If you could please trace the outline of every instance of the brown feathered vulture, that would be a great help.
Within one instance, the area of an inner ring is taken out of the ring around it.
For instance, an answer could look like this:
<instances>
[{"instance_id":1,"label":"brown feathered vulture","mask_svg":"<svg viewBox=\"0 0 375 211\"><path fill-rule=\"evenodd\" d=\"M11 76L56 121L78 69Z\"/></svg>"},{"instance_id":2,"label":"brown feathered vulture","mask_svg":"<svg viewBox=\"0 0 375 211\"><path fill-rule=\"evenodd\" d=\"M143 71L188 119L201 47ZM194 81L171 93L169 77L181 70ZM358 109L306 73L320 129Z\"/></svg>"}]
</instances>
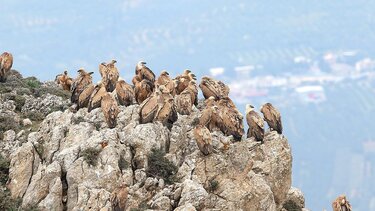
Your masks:
<instances>
[{"instance_id":1,"label":"brown feathered vulture","mask_svg":"<svg viewBox=\"0 0 375 211\"><path fill-rule=\"evenodd\" d=\"M13 64L13 58L12 54L8 52L5 52L0 55L0 82L6 82L6 80L11 69Z\"/></svg>"}]
</instances>

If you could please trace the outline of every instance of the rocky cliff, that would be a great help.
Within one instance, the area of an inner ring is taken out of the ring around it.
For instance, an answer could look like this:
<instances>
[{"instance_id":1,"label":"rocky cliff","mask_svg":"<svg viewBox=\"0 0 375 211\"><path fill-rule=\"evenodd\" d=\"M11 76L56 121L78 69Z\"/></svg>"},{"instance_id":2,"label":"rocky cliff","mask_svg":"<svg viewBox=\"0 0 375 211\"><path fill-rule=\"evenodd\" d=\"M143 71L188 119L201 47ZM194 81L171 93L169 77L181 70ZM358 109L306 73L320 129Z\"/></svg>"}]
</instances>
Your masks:
<instances>
[{"instance_id":1,"label":"rocky cliff","mask_svg":"<svg viewBox=\"0 0 375 211\"><path fill-rule=\"evenodd\" d=\"M0 169L6 178L0 193L17 201L16 206L26 209L32 207L38 210L112 210L111 199L116 189L124 186L127 192L126 203L126 210L285 210L305 210L303 194L298 189L291 187L292 163L291 149L286 137L275 132L267 132L263 145L248 138L237 142L219 132L212 133L214 149L214 153L204 156L199 150L193 137L193 129L201 113L199 107L194 109L192 114L187 116L179 115L171 130L158 123L139 124L139 105L121 106L116 128L109 129L106 124L100 107L88 113L86 108L75 111L69 108L69 101L62 95L49 92L36 95L33 89L28 86L23 92L2 87L0 114L3 123L8 122L1 128L0 152L4 161L10 164ZM44 86L47 90L55 85L48 83L38 85L38 89ZM2 201L0 206L11 206ZM35 114L39 117L31 119ZM17 80L24 80L21 76ZM21 97L25 100L16 100Z\"/></svg>"}]
</instances>

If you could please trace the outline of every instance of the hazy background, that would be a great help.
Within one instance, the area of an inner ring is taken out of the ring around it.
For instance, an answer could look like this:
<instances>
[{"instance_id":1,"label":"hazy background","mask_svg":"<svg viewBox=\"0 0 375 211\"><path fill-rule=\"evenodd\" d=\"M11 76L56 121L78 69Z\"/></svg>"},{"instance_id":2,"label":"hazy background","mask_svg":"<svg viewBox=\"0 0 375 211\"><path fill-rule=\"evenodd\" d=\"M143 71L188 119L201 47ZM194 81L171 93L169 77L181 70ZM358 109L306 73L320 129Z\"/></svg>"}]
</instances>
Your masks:
<instances>
[{"instance_id":1,"label":"hazy background","mask_svg":"<svg viewBox=\"0 0 375 211\"><path fill-rule=\"evenodd\" d=\"M157 75L165 68L173 75L180 73L187 67L199 76L211 75L230 85L232 98L243 111L245 103L252 103L258 108L263 103L269 101L281 110L285 131L293 150L293 184L305 193L307 207L313 210L331 209L331 201L339 194L346 193L355 210L375 210L375 60L375 1L353 0L309 1L305 0L267 1L182 0L178 1L144 0L117 1L85 0L72 2L37 0L0 0L0 51L11 51L15 58L13 67L26 76L34 75L43 80L50 80L65 69L75 78L77 68L83 67L90 71L95 71L95 80L99 79L97 69L99 63L116 58L123 78L130 80L133 75L136 62L143 59Z\"/></svg>"}]
</instances>

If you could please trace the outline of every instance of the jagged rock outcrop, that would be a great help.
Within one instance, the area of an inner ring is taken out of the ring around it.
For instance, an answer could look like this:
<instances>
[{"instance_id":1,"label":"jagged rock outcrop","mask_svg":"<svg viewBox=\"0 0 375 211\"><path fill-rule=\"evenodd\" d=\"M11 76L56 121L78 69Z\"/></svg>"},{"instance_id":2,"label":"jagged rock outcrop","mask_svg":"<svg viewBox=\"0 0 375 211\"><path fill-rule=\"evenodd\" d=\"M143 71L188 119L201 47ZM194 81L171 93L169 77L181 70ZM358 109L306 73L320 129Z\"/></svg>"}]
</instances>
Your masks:
<instances>
[{"instance_id":1,"label":"jagged rock outcrop","mask_svg":"<svg viewBox=\"0 0 375 211\"><path fill-rule=\"evenodd\" d=\"M47 93L47 94L41 96L36 98L32 96L25 95L25 103L22 108L22 112L24 113L31 112L38 112L44 115L46 115L52 112L53 111L60 110L64 110L67 108L70 101L66 98L65 100L61 97Z\"/></svg>"},{"instance_id":2,"label":"jagged rock outcrop","mask_svg":"<svg viewBox=\"0 0 375 211\"><path fill-rule=\"evenodd\" d=\"M274 132L266 132L263 145L248 138L239 142L232 142L234 138L225 136L219 131L212 132L214 153L204 157L196 145L193 134L193 130L201 113L196 107L189 116L179 116L170 131L160 123L139 124L139 105L132 105L128 107L120 106L117 127L108 129L100 107L88 113L86 107L74 113L69 109L50 113L41 123L37 131L28 134L26 143L14 145L14 150L8 151L11 161L8 185L13 197L22 197L22 207L35 206L42 210L112 210L110 200L111 194L117 187L124 185L128 187L127 211L133 208L161 210L282 210L285 201L292 200L302 207L301 193L291 187L292 156L290 147L286 138ZM171 182L149 172L149 156L154 148L161 149L167 159L177 166L177 171ZM9 131L4 135L8 140L17 140L17 133Z\"/></svg>"}]
</instances>

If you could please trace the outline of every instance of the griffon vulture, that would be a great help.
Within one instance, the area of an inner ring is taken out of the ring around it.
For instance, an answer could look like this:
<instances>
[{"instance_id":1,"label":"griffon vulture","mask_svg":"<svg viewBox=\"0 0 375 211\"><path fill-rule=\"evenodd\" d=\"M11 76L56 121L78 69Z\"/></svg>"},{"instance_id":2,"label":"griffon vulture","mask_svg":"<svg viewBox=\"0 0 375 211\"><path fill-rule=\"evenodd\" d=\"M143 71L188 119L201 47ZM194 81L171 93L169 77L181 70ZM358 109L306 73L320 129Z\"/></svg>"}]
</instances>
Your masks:
<instances>
[{"instance_id":1,"label":"griffon vulture","mask_svg":"<svg viewBox=\"0 0 375 211\"><path fill-rule=\"evenodd\" d=\"M153 84L155 81L155 75L152 70L150 70L145 64L147 63L143 61L139 61L135 69L135 74L140 76L142 80L143 79L146 79L152 82Z\"/></svg>"},{"instance_id":2,"label":"griffon vulture","mask_svg":"<svg viewBox=\"0 0 375 211\"><path fill-rule=\"evenodd\" d=\"M242 115L234 105L232 101L227 97L220 99L217 103L217 105L219 109L219 115L216 115L218 118L217 122L216 120L217 125L222 132L226 135L233 135L233 136L236 141L240 141L244 133L243 121L243 117Z\"/></svg>"},{"instance_id":3,"label":"griffon vulture","mask_svg":"<svg viewBox=\"0 0 375 211\"><path fill-rule=\"evenodd\" d=\"M207 127L199 125L194 129L194 137L196 141L198 147L201 152L205 155L209 155L213 151L212 144L212 137L210 132Z\"/></svg>"},{"instance_id":4,"label":"griffon vulture","mask_svg":"<svg viewBox=\"0 0 375 211\"><path fill-rule=\"evenodd\" d=\"M1 54L0 59L0 82L5 82L13 64L13 57L11 53L5 52Z\"/></svg>"},{"instance_id":5,"label":"griffon vulture","mask_svg":"<svg viewBox=\"0 0 375 211\"><path fill-rule=\"evenodd\" d=\"M170 99L160 99L164 101L164 102L160 104L158 104L158 110L155 116L155 121L159 121L160 122L167 127L168 123L172 123L178 119L174 119L173 115L174 115L175 110L174 106L175 107L173 98L168 98Z\"/></svg>"},{"instance_id":6,"label":"griffon vulture","mask_svg":"<svg viewBox=\"0 0 375 211\"><path fill-rule=\"evenodd\" d=\"M176 95L175 86L175 82L169 77L169 73L167 71L163 70L158 78L155 83L156 86L163 85L168 89L170 93L174 96Z\"/></svg>"},{"instance_id":7,"label":"griffon vulture","mask_svg":"<svg viewBox=\"0 0 375 211\"><path fill-rule=\"evenodd\" d=\"M278 132L280 134L282 134L282 127L281 116L278 110L270 103L266 103L260 109L263 114L265 120L269 126L270 130L274 130Z\"/></svg>"},{"instance_id":8,"label":"griffon vulture","mask_svg":"<svg viewBox=\"0 0 375 211\"><path fill-rule=\"evenodd\" d=\"M128 195L128 190L126 186L121 186L117 188L111 193L111 195L110 199L112 210L115 211L124 211L126 210L126 206Z\"/></svg>"},{"instance_id":9,"label":"griffon vulture","mask_svg":"<svg viewBox=\"0 0 375 211\"><path fill-rule=\"evenodd\" d=\"M216 100L218 100L225 97L228 97L229 93L229 87L222 82L220 81L215 80L206 76L204 77L203 77L199 86L201 89L203 94L206 99L210 97L210 96L214 96Z\"/></svg>"},{"instance_id":10,"label":"griffon vulture","mask_svg":"<svg viewBox=\"0 0 375 211\"><path fill-rule=\"evenodd\" d=\"M247 138L254 137L256 141L258 141L263 142L264 134L264 121L262 117L256 112L255 113L254 108L253 106L248 104L247 106L246 104L246 117L247 123L249 127L247 133Z\"/></svg>"},{"instance_id":11,"label":"griffon vulture","mask_svg":"<svg viewBox=\"0 0 375 211\"><path fill-rule=\"evenodd\" d=\"M193 103L191 98L191 94L189 90L185 89L182 93L179 94L181 95L176 95L175 99L176 101L176 108L178 113L182 115L190 115L192 111L192 107Z\"/></svg>"},{"instance_id":12,"label":"griffon vulture","mask_svg":"<svg viewBox=\"0 0 375 211\"><path fill-rule=\"evenodd\" d=\"M72 80L73 79L68 76L68 73L66 70L62 73L64 74L60 74L55 77L55 82L60 85L62 86L63 90L71 91L69 90L71 90Z\"/></svg>"},{"instance_id":13,"label":"griffon vulture","mask_svg":"<svg viewBox=\"0 0 375 211\"><path fill-rule=\"evenodd\" d=\"M90 84L92 84L92 76L93 72L90 72L88 73L82 68L78 70L79 75L77 77L73 82L71 89L72 94L71 97L71 102L73 103L77 103L79 98L79 96L84 89Z\"/></svg>"},{"instance_id":14,"label":"griffon vulture","mask_svg":"<svg viewBox=\"0 0 375 211\"><path fill-rule=\"evenodd\" d=\"M101 107L107 124L109 128L113 128L117 126L116 125L117 121L116 120L119 113L119 109L116 101L108 92L106 93L105 93L101 101Z\"/></svg>"},{"instance_id":15,"label":"griffon vulture","mask_svg":"<svg viewBox=\"0 0 375 211\"><path fill-rule=\"evenodd\" d=\"M93 109L98 108L101 106L101 102L104 95L108 93L107 92L104 85L99 81L97 85L95 87L90 97L90 99L88 105L88 112L91 112Z\"/></svg>"},{"instance_id":16,"label":"griffon vulture","mask_svg":"<svg viewBox=\"0 0 375 211\"><path fill-rule=\"evenodd\" d=\"M341 195L335 199L332 204L333 211L352 211L352 208L348 200L347 200L345 195Z\"/></svg>"},{"instance_id":17,"label":"griffon vulture","mask_svg":"<svg viewBox=\"0 0 375 211\"><path fill-rule=\"evenodd\" d=\"M214 115L217 115L218 107L214 105L212 106L207 107L203 110L202 114L199 119L199 123L198 124L194 130L194 136L198 147L203 154L206 155L210 154L213 150L212 145L212 139L210 131L207 127L212 123L213 119L212 119Z\"/></svg>"},{"instance_id":18,"label":"griffon vulture","mask_svg":"<svg viewBox=\"0 0 375 211\"><path fill-rule=\"evenodd\" d=\"M112 92L115 88L117 81L119 77L119 72L115 65L115 63L118 61L114 60L110 60L112 61L107 64L105 63L104 62L99 65L99 71L102 77L102 82L108 92Z\"/></svg>"},{"instance_id":19,"label":"griffon vulture","mask_svg":"<svg viewBox=\"0 0 375 211\"><path fill-rule=\"evenodd\" d=\"M79 99L77 105L77 110L81 108L87 107L89 103L90 99L91 96L95 88L96 87L92 84L89 84L82 92L79 96Z\"/></svg>"},{"instance_id":20,"label":"griffon vulture","mask_svg":"<svg viewBox=\"0 0 375 211\"><path fill-rule=\"evenodd\" d=\"M137 82L135 85L134 91L135 93L135 97L138 104L140 104L148 97L152 94L153 90L153 82L150 81L146 79L144 79L140 82Z\"/></svg>"},{"instance_id":21,"label":"griffon vulture","mask_svg":"<svg viewBox=\"0 0 375 211\"><path fill-rule=\"evenodd\" d=\"M196 106L198 105L198 90L195 80L191 80L189 83L188 87L184 90L188 90L190 92L191 98L192 103Z\"/></svg>"},{"instance_id":22,"label":"griffon vulture","mask_svg":"<svg viewBox=\"0 0 375 211\"><path fill-rule=\"evenodd\" d=\"M132 104L135 98L135 94L132 86L124 81L123 79L119 78L119 79L116 85L116 92L118 101L120 105L128 106Z\"/></svg>"},{"instance_id":23,"label":"griffon vulture","mask_svg":"<svg viewBox=\"0 0 375 211\"><path fill-rule=\"evenodd\" d=\"M160 97L160 93L159 92L155 92L155 93L144 101L140 106L140 123L143 124L152 122L154 120L155 116L158 111L158 101Z\"/></svg>"},{"instance_id":24,"label":"griffon vulture","mask_svg":"<svg viewBox=\"0 0 375 211\"><path fill-rule=\"evenodd\" d=\"M196 76L189 70L185 70L183 74L178 76L175 78L176 94L180 94L181 93L189 86L189 82L195 80L196 80Z\"/></svg>"}]
</instances>

